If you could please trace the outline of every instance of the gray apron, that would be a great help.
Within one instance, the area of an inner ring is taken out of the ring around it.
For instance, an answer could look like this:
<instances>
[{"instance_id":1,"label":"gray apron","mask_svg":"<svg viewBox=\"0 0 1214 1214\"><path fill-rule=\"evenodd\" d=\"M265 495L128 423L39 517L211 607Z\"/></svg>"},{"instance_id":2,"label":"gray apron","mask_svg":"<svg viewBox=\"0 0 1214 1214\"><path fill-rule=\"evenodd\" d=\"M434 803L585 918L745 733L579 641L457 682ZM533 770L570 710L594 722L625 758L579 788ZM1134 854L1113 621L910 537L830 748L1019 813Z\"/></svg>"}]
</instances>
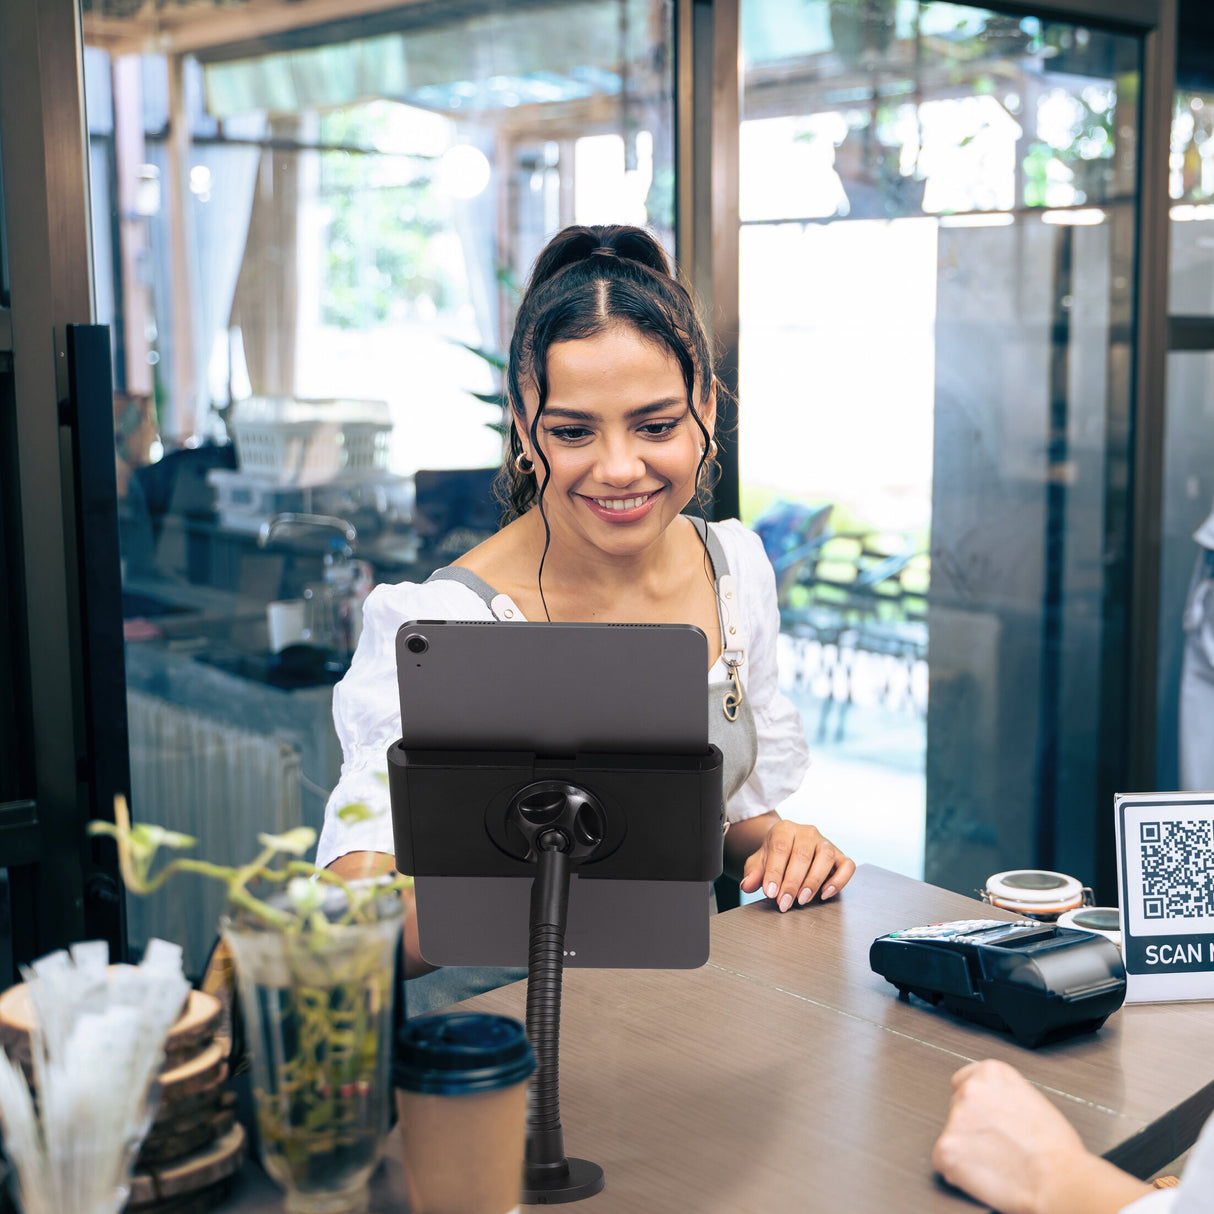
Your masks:
<instances>
[{"instance_id":1,"label":"gray apron","mask_svg":"<svg viewBox=\"0 0 1214 1214\"><path fill-rule=\"evenodd\" d=\"M713 570L721 631L722 660L727 672L726 677L708 682L709 711L709 741L720 749L723 757L723 791L726 804L743 786L753 770L757 756L757 736L753 710L744 692L739 671L745 660L745 642L737 606L737 591L722 547L715 533L700 518L690 518L705 541ZM484 601L497 620L505 622L525 620L522 613L507 595L500 594L470 570L456 565L437 569L427 580L452 580L464 585Z\"/></svg>"}]
</instances>

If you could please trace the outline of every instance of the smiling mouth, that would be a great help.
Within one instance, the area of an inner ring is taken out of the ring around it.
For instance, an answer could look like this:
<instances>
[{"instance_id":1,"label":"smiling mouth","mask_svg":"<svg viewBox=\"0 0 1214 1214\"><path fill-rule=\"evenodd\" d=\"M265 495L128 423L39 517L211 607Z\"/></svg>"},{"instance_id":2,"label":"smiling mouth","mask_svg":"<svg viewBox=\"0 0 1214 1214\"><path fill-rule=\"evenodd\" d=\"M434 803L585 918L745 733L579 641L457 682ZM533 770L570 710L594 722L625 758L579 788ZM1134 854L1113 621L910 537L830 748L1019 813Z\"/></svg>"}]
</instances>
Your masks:
<instances>
[{"instance_id":1,"label":"smiling mouth","mask_svg":"<svg viewBox=\"0 0 1214 1214\"><path fill-rule=\"evenodd\" d=\"M593 497L589 499L602 509L613 511L624 511L638 508L643 505L653 497L657 491L624 498L605 498Z\"/></svg>"}]
</instances>

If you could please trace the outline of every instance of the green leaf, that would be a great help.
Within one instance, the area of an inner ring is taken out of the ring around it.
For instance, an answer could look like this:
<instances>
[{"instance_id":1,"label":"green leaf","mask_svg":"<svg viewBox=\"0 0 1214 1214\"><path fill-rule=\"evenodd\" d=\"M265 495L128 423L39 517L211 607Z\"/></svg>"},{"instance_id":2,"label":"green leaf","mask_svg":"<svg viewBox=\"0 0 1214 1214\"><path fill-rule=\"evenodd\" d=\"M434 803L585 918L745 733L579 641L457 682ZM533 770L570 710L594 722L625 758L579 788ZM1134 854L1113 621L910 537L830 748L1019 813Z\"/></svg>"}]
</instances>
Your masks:
<instances>
[{"instance_id":1,"label":"green leaf","mask_svg":"<svg viewBox=\"0 0 1214 1214\"><path fill-rule=\"evenodd\" d=\"M362 802L353 802L342 806L336 811L339 819L346 824L352 824L368 820L378 815Z\"/></svg>"},{"instance_id":2,"label":"green leaf","mask_svg":"<svg viewBox=\"0 0 1214 1214\"><path fill-rule=\"evenodd\" d=\"M315 844L317 835L315 829L308 827L297 827L281 835L259 834L258 839L262 846L295 855L302 856Z\"/></svg>"},{"instance_id":3,"label":"green leaf","mask_svg":"<svg viewBox=\"0 0 1214 1214\"><path fill-rule=\"evenodd\" d=\"M375 777L379 782L385 786L389 786L389 777L387 772L375 772Z\"/></svg>"},{"instance_id":4,"label":"green leaf","mask_svg":"<svg viewBox=\"0 0 1214 1214\"><path fill-rule=\"evenodd\" d=\"M468 343L461 342L457 343L470 352L481 358L495 368L499 370L505 370L507 366L507 359L502 353L482 347L478 347Z\"/></svg>"},{"instance_id":5,"label":"green leaf","mask_svg":"<svg viewBox=\"0 0 1214 1214\"><path fill-rule=\"evenodd\" d=\"M503 393L491 393L473 392L470 394L483 403L496 406L504 409L507 405L508 401L508 397Z\"/></svg>"},{"instance_id":6,"label":"green leaf","mask_svg":"<svg viewBox=\"0 0 1214 1214\"><path fill-rule=\"evenodd\" d=\"M132 853L140 858L151 857L161 846L179 850L195 846L197 840L190 836L169 830L155 823L137 823L130 828L129 841Z\"/></svg>"},{"instance_id":7,"label":"green leaf","mask_svg":"<svg viewBox=\"0 0 1214 1214\"><path fill-rule=\"evenodd\" d=\"M158 832L158 845L179 850L194 847L198 843L196 838L183 833L157 827L153 827L154 831Z\"/></svg>"}]
</instances>

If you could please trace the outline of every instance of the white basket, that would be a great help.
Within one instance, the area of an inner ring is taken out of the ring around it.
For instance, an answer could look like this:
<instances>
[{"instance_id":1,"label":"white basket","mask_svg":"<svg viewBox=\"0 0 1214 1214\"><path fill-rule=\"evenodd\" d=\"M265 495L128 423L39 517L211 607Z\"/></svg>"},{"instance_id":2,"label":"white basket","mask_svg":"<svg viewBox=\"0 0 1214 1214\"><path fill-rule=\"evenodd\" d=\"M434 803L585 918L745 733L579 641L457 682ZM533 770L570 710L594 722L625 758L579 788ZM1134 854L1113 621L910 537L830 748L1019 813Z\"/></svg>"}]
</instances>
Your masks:
<instances>
[{"instance_id":1,"label":"white basket","mask_svg":"<svg viewBox=\"0 0 1214 1214\"><path fill-rule=\"evenodd\" d=\"M389 440L392 424L386 401L320 400L256 397L234 404L231 427L241 470L281 484L300 486L323 484L343 472L383 471L388 468Z\"/></svg>"}]
</instances>

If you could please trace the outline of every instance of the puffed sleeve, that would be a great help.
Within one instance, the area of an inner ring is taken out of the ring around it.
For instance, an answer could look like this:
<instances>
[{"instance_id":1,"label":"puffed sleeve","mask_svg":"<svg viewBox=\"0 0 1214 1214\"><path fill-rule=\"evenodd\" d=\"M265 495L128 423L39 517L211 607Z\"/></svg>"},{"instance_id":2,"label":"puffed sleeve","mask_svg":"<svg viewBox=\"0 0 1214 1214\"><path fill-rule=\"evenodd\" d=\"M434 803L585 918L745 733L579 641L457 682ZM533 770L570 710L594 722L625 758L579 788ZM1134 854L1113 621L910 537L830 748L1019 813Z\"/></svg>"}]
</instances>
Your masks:
<instances>
[{"instance_id":1,"label":"puffed sleeve","mask_svg":"<svg viewBox=\"0 0 1214 1214\"><path fill-rule=\"evenodd\" d=\"M349 670L333 691L333 719L343 755L341 775L328 800L315 862L322 868L348 852L365 850L392 853L394 849L389 793L386 782L387 751L401 733L395 646L396 634L401 624L411 619L492 619L492 613L476 594L458 583L445 581L425 584L404 583L377 586L368 596L363 606L363 630ZM350 803L363 803L372 816L356 822L344 822L337 811Z\"/></svg>"},{"instance_id":2,"label":"puffed sleeve","mask_svg":"<svg viewBox=\"0 0 1214 1214\"><path fill-rule=\"evenodd\" d=\"M773 810L800 787L808 766L809 754L803 723L797 708L780 690L777 663L779 620L774 573L758 536L735 519L716 525L737 584L740 611L746 644L746 660L741 670L745 692L754 712L757 740L757 758L751 775L726 806L729 822L739 821Z\"/></svg>"}]
</instances>

